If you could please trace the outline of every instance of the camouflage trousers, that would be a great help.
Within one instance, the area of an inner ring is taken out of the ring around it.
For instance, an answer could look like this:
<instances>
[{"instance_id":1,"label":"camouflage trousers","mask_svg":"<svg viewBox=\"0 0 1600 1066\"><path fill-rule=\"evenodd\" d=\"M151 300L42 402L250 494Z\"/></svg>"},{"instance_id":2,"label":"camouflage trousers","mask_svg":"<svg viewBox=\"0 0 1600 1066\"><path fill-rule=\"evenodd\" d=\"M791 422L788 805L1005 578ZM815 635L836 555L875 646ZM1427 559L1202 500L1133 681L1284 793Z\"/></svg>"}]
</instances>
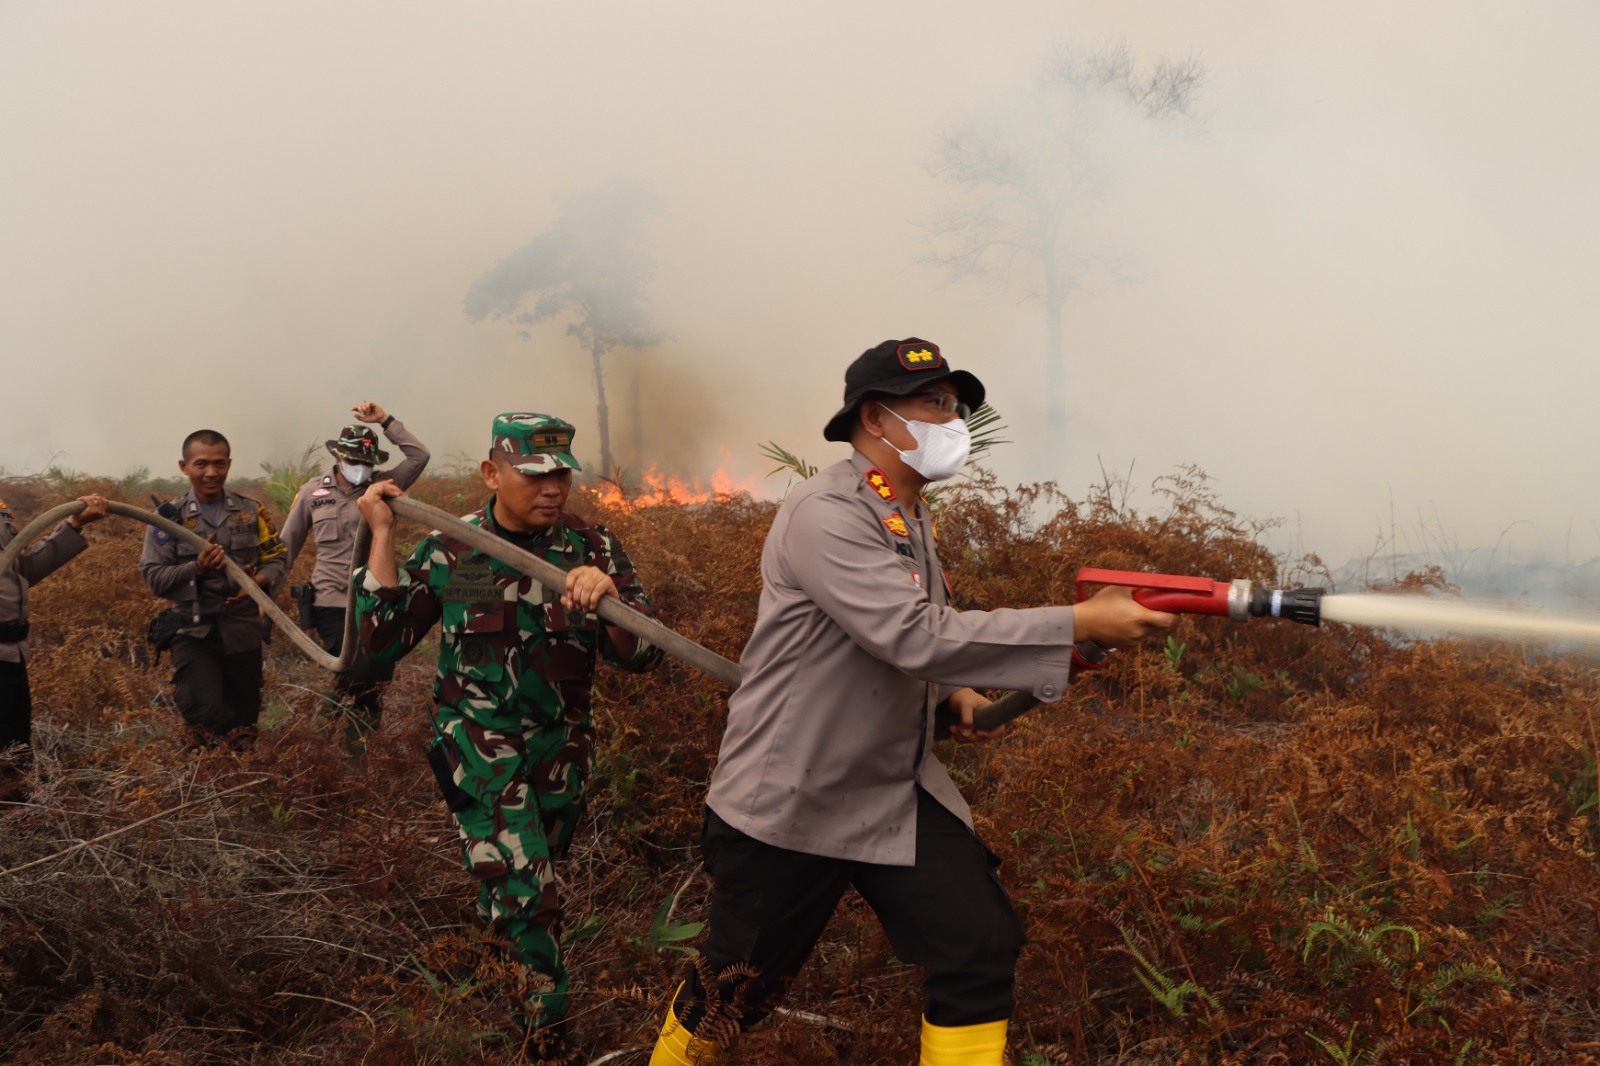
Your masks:
<instances>
[{"instance_id":1,"label":"camouflage trousers","mask_svg":"<svg viewBox=\"0 0 1600 1066\"><path fill-rule=\"evenodd\" d=\"M542 981L524 1005L531 1025L544 1026L560 1020L567 1013L569 981L560 946L563 912L552 864L566 855L583 810L583 788L592 749L593 727L553 725L518 733L492 729L471 720L441 716L436 721L441 736L430 756L458 831L465 868L481 883L476 908L481 921L503 938L517 959ZM447 771L440 751L450 760Z\"/></svg>"}]
</instances>

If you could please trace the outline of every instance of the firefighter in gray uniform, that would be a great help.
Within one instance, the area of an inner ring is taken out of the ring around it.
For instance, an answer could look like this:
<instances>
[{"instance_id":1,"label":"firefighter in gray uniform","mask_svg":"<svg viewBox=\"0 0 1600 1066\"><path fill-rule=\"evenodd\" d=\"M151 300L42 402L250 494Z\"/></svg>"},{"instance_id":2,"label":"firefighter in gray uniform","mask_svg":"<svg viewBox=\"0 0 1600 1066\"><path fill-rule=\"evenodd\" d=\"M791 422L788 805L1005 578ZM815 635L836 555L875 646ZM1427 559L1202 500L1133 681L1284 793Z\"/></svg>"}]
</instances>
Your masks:
<instances>
[{"instance_id":1,"label":"firefighter in gray uniform","mask_svg":"<svg viewBox=\"0 0 1600 1066\"><path fill-rule=\"evenodd\" d=\"M389 454L378 445L376 434L366 425L345 426L338 438L325 443L335 462L331 472L307 482L297 493L281 533L291 569L309 534L316 546L316 560L311 577L312 620L326 650L337 657L341 652L355 541L362 520L357 505L362 494L373 482L389 480L404 490L418 479L430 460L430 451L382 406L369 400L351 408L359 422L376 424L405 458L390 470L376 471L377 466L388 461ZM381 717L381 684L393 678L394 662L376 664L361 650L346 672L337 676L336 687L348 704L345 744L358 752L363 738L377 728Z\"/></svg>"},{"instance_id":2,"label":"firefighter in gray uniform","mask_svg":"<svg viewBox=\"0 0 1600 1066\"><path fill-rule=\"evenodd\" d=\"M87 547L81 528L107 515L107 501L96 494L79 497L86 505L85 509L61 522L55 529L30 546L0 578L0 779L24 769L30 760L32 704L26 666L29 654L28 590ZM19 530L12 511L0 501L0 552L9 546ZM21 752L10 750L21 745Z\"/></svg>"},{"instance_id":3,"label":"firefighter in gray uniform","mask_svg":"<svg viewBox=\"0 0 1600 1066\"><path fill-rule=\"evenodd\" d=\"M229 441L215 430L199 430L186 437L179 466L192 488L172 501L180 523L211 543L203 552L154 526L147 531L140 562L142 575L153 593L174 602L170 610L181 622L171 645L176 703L195 742L204 744L243 729L237 740L247 744L259 717L263 672L262 643L267 623L245 590L234 587L225 569L225 557L240 565L268 595L273 594L287 572L285 550L265 506L253 498L225 489L231 459Z\"/></svg>"},{"instance_id":4,"label":"firefighter in gray uniform","mask_svg":"<svg viewBox=\"0 0 1600 1066\"><path fill-rule=\"evenodd\" d=\"M994 871L998 861L973 832L970 811L933 752L935 709L943 702L960 722L951 730L959 740L990 739L971 728L972 712L988 701L970 686L1024 690L1047 702L1063 696L1076 653L1089 657L1164 631L1176 618L1138 606L1126 590L1109 589L1075 606L967 612L951 609L922 487L959 472L971 446L965 418L985 397L975 376L950 368L937 346L916 337L885 342L859 356L846 371L844 405L825 427L826 440L851 442L855 453L790 490L764 542L759 616L741 658L743 682L730 699L727 725L710 787L702 851L713 885L702 973L730 974L710 1001L694 970L679 990L651 1060L652 1066L678 1066L712 1060L709 1042L693 1036L713 1002L742 1028L762 1019L809 955L843 892L852 885L875 911L897 956L926 971L921 1063L931 1066L1000 1066L1023 929Z\"/></svg>"}]
</instances>

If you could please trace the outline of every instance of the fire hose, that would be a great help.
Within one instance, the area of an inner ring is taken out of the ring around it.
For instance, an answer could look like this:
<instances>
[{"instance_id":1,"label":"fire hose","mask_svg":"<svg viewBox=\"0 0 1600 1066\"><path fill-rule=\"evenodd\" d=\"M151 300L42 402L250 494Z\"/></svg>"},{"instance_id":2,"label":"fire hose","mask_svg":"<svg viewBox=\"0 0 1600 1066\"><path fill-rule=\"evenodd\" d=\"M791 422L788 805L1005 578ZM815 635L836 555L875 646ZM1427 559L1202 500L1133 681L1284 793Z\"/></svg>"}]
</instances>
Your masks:
<instances>
[{"instance_id":1,"label":"fire hose","mask_svg":"<svg viewBox=\"0 0 1600 1066\"><path fill-rule=\"evenodd\" d=\"M1112 585L1134 588L1133 599L1149 609L1175 613L1223 616L1239 622L1254 617L1286 618L1307 625L1321 625L1321 590L1310 588L1275 590L1256 587L1249 580L1217 581L1207 578L1085 568L1077 576L1077 597L1081 601L1089 585ZM387 501L398 516L439 530L553 589L565 587L566 571L460 518L409 497L398 496ZM735 689L742 680L738 664L704 647L609 596L601 601L594 613ZM236 562L225 560L227 573L310 660L329 670L347 670L355 655L354 631L357 624L354 587L348 595L342 656L334 657L318 646ZM8 571L26 545L56 523L85 509L83 501L71 501L44 512L26 525L0 555L0 574ZM979 730L998 728L1039 705L1030 692L1013 692L974 712L972 726ZM153 511L118 502L109 502L108 512L147 523L203 551L211 544L186 527ZM355 557L358 566L365 562L371 531L363 524L357 538Z\"/></svg>"},{"instance_id":2,"label":"fire hose","mask_svg":"<svg viewBox=\"0 0 1600 1066\"><path fill-rule=\"evenodd\" d=\"M565 585L567 571L447 512L402 495L386 501L398 516L440 530L489 556L528 575L548 588L559 589ZM609 596L594 610L603 620L621 627L734 688L740 683L738 664L694 642ZM235 561L225 558L226 572L309 659L318 665L338 673L348 668L355 656L354 630L357 624L353 586L347 601L343 652L338 658L327 653L311 639ZM58 522L82 511L87 504L75 500L48 510L25 525L0 556L0 574L8 571L26 545ZM190 529L151 510L113 501L108 503L109 513L144 522L202 551L211 544ZM362 524L354 551L357 565L364 564L371 531Z\"/></svg>"}]
</instances>

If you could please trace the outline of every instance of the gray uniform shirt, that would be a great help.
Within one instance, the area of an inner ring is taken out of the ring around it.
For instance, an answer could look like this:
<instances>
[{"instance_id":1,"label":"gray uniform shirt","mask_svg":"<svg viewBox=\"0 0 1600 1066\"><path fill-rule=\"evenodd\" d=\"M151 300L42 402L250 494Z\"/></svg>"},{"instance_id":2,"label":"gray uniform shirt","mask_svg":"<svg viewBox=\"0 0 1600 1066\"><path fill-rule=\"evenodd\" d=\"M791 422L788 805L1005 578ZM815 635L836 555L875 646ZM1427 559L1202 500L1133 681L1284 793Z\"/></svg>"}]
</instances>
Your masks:
<instances>
[{"instance_id":1,"label":"gray uniform shirt","mask_svg":"<svg viewBox=\"0 0 1600 1066\"><path fill-rule=\"evenodd\" d=\"M6 573L0 575L0 622L19 623L28 621L28 590L30 585L36 584L88 546L81 532L73 529L64 519L53 531L38 540L23 553ZM26 662L28 657L27 641L0 641L0 662ZM0 503L0 551L9 546L19 529L11 511Z\"/></svg>"},{"instance_id":2,"label":"gray uniform shirt","mask_svg":"<svg viewBox=\"0 0 1600 1066\"><path fill-rule=\"evenodd\" d=\"M245 652L262 643L264 621L254 601L247 597L228 607L223 601L238 591L224 570L208 572L197 584L194 565L198 549L152 526L147 531L140 562L141 572L150 590L203 621L181 628L179 633L204 639L214 626L220 627L225 653ZM268 594L274 593L286 574L286 553L266 508L253 498L225 489L220 523L210 520L190 491L173 500L182 524L203 538L212 537L235 563L269 576Z\"/></svg>"},{"instance_id":3,"label":"gray uniform shirt","mask_svg":"<svg viewBox=\"0 0 1600 1066\"><path fill-rule=\"evenodd\" d=\"M707 803L730 826L767 844L819 855L891 865L914 863L917 785L971 826L971 812L932 751L933 708L957 686L1027 690L1043 701L1059 700L1067 685L1073 639L1071 607L962 612L950 608L926 508L901 498L865 457L857 453L795 487L780 508L764 545L758 621L741 657L743 682L730 699L728 720Z\"/></svg>"},{"instance_id":4,"label":"gray uniform shirt","mask_svg":"<svg viewBox=\"0 0 1600 1066\"><path fill-rule=\"evenodd\" d=\"M308 481L297 493L282 531L290 569L309 535L316 545L316 559L311 577L317 607L346 607L356 538L361 521L357 501L368 486L343 487L332 473ZM391 479L404 490L417 480L429 462L431 452L396 419L383 434L404 454L404 460L389 470L374 473L373 481Z\"/></svg>"}]
</instances>

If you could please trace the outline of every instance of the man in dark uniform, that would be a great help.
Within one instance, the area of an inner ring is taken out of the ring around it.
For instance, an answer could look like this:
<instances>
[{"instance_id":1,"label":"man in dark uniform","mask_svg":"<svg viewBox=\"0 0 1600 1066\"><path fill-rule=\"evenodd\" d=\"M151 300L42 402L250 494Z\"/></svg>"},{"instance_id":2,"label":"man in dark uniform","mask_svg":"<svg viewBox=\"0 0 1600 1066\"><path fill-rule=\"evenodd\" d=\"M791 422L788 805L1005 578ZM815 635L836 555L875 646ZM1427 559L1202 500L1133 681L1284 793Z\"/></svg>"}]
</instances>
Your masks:
<instances>
[{"instance_id":1,"label":"man in dark uniform","mask_svg":"<svg viewBox=\"0 0 1600 1066\"><path fill-rule=\"evenodd\" d=\"M338 438L325 443L335 462L332 471L308 482L297 492L282 530L289 571L310 534L316 545L316 562L310 579L314 597L311 616L325 649L334 656L341 655L356 536L361 524L358 502L362 493L374 482L387 480L406 490L422 473L431 457L427 448L382 406L369 400L351 408L360 423L376 424L405 457L402 462L387 470L375 470L390 457L378 444L376 433L366 425L345 426ZM379 726L381 715L381 685L393 677L394 663L374 664L359 646L355 660L335 681L337 689L349 702L345 742L355 752L364 738Z\"/></svg>"},{"instance_id":2,"label":"man in dark uniform","mask_svg":"<svg viewBox=\"0 0 1600 1066\"><path fill-rule=\"evenodd\" d=\"M1023 690L1047 702L1063 696L1075 656L1095 656L1170 628L1175 618L1137 605L1126 590L1108 590L1074 606L958 612L950 607L923 487L959 472L971 446L964 418L985 399L977 377L950 367L937 346L916 337L884 342L862 354L846 371L844 404L824 428L826 440L851 442L855 453L789 491L764 544L758 620L741 658L743 682L730 699L727 725L709 793L702 854L713 884L704 972L734 975L708 991L692 970L667 1017L651 1066L679 1066L712 1060L708 1041L694 1036L714 1001L721 1015L714 1030L749 1026L764 1017L809 955L846 888L854 887L879 916L897 957L924 967L926 996L921 1043L924 1066L1000 1066L1023 929L993 870L998 861L973 831L970 811L933 752L935 708L944 703L958 718L957 739L989 739L971 730L972 713L988 701L970 686Z\"/></svg>"},{"instance_id":3,"label":"man in dark uniform","mask_svg":"<svg viewBox=\"0 0 1600 1066\"><path fill-rule=\"evenodd\" d=\"M154 527L148 529L140 562L142 575L152 592L173 602L184 622L171 645L176 703L195 741L205 744L239 730L253 730L260 716L264 621L245 589L235 589L225 570L224 558L232 558L270 596L286 574L286 551L264 506L259 501L224 488L232 460L229 441L215 430L198 430L185 438L179 468L191 482L191 490L172 501L182 524L210 542L204 552Z\"/></svg>"},{"instance_id":4,"label":"man in dark uniform","mask_svg":"<svg viewBox=\"0 0 1600 1066\"><path fill-rule=\"evenodd\" d=\"M85 509L61 522L53 531L29 546L6 573L0 575L0 791L7 791L8 778L21 775L31 760L31 718L32 702L27 673L28 647L28 590L87 547L81 528L106 516L108 502L97 494L79 497L86 505ZM4 550L19 532L12 511L0 501L0 550Z\"/></svg>"}]
</instances>

